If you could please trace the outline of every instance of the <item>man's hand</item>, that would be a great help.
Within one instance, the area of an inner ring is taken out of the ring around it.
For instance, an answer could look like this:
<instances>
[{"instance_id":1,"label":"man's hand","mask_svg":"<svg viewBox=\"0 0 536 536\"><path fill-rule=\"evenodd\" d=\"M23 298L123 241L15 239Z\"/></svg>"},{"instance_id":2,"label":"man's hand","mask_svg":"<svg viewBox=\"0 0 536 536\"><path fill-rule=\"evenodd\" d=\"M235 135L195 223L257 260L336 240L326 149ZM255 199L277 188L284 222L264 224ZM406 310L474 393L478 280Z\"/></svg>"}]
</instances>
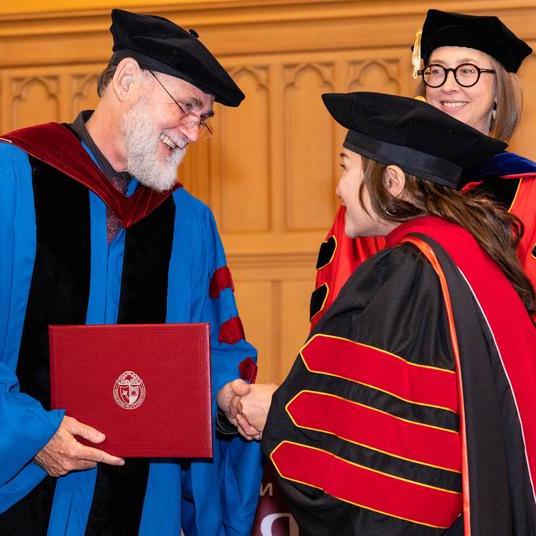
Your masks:
<instances>
[{"instance_id":1,"label":"man's hand","mask_svg":"<svg viewBox=\"0 0 536 536\"><path fill-rule=\"evenodd\" d=\"M237 426L237 419L236 419L239 408L238 403L240 397L246 395L251 389L251 385L240 379L236 379L224 385L217 394L217 402L218 406L224 413L227 419L235 426Z\"/></svg>"},{"instance_id":2,"label":"man's hand","mask_svg":"<svg viewBox=\"0 0 536 536\"><path fill-rule=\"evenodd\" d=\"M100 443L105 439L105 435L93 428L80 422L73 418L65 416L55 434L45 446L34 458L35 462L39 465L51 476L56 477L64 475L71 471L94 468L99 463L105 463L118 466L124 465L124 459L113 456L101 450L83 445L76 440L74 436L78 436L95 443Z\"/></svg>"}]
</instances>

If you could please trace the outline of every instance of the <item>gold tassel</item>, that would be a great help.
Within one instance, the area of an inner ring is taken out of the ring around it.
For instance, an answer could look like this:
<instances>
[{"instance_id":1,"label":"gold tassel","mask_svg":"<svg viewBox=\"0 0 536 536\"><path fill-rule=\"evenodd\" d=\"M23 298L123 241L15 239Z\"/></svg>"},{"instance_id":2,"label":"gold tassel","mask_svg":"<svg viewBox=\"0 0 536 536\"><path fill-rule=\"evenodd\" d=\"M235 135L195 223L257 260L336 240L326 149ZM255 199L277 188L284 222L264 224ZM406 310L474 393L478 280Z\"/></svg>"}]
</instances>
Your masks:
<instances>
[{"instance_id":1,"label":"gold tassel","mask_svg":"<svg viewBox=\"0 0 536 536\"><path fill-rule=\"evenodd\" d=\"M414 43L412 56L413 74L413 78L416 79L418 78L418 71L424 68L422 57L421 59L421 46L422 28L417 30Z\"/></svg>"}]
</instances>

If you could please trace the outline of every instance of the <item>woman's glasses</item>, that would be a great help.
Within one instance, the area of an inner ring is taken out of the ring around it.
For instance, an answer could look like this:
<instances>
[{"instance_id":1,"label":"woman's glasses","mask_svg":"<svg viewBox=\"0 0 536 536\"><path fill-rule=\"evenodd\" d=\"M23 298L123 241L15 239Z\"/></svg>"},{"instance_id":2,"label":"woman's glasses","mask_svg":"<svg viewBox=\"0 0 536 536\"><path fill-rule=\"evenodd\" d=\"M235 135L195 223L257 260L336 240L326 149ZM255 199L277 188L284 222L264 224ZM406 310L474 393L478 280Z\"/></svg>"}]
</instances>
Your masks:
<instances>
[{"instance_id":1,"label":"woman's glasses","mask_svg":"<svg viewBox=\"0 0 536 536\"><path fill-rule=\"evenodd\" d=\"M423 69L418 71L424 82L429 87L436 88L440 87L446 82L449 72L453 72L454 77L457 83L463 87L471 87L477 84L482 73L495 73L496 71L492 69L484 69L470 63L463 63L454 68L447 68L438 64L431 64Z\"/></svg>"}]
</instances>

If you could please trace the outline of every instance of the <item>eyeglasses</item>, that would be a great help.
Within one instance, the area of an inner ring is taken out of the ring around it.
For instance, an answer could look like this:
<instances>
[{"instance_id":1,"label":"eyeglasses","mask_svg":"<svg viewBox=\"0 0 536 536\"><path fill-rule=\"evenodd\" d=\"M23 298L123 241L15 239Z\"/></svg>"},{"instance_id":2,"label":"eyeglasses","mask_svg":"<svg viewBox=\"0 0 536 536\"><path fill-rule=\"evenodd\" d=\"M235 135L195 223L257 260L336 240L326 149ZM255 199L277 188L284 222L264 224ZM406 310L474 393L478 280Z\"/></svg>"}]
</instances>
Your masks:
<instances>
[{"instance_id":1,"label":"eyeglasses","mask_svg":"<svg viewBox=\"0 0 536 536\"><path fill-rule=\"evenodd\" d=\"M205 139L209 137L213 134L212 128L208 125L206 121L200 119L196 120L192 120L187 123L189 127L197 127L199 130L198 135L198 139ZM182 104L174 98L155 74L153 71L149 70L148 71L154 78L162 88L174 102L182 113L184 121L188 117L193 115L191 111L185 110L186 104Z\"/></svg>"},{"instance_id":2,"label":"eyeglasses","mask_svg":"<svg viewBox=\"0 0 536 536\"><path fill-rule=\"evenodd\" d=\"M454 68L447 68L438 64L431 64L423 69L418 71L424 82L428 87L437 88L442 86L446 81L449 72L453 72L456 82L463 87L471 87L477 84L482 73L497 73L492 69L483 69L471 63L463 63Z\"/></svg>"}]
</instances>

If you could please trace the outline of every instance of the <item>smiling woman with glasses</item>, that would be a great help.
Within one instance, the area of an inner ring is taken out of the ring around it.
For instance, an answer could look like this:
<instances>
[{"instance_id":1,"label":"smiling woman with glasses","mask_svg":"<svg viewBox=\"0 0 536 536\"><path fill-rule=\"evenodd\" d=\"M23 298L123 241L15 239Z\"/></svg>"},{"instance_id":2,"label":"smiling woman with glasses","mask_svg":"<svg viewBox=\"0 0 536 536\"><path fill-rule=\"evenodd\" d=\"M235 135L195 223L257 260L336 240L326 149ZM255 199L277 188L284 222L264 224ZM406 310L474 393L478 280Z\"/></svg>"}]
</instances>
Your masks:
<instances>
[{"instance_id":1,"label":"smiling woman with glasses","mask_svg":"<svg viewBox=\"0 0 536 536\"><path fill-rule=\"evenodd\" d=\"M421 31L417 35L413 51L415 74L422 77L420 93L428 103L494 138L508 142L512 136L521 118L522 95L517 72L525 58L532 53L532 49L497 18L492 16L475 16L429 9ZM524 225L524 234L517 249L517 253L525 272L536 288L536 219L533 214L536 203L536 163L509 152L497 156L481 169L475 170L464 181L472 184L472 189L466 188L468 196L484 193L519 217Z\"/></svg>"},{"instance_id":2,"label":"smiling woman with glasses","mask_svg":"<svg viewBox=\"0 0 536 536\"><path fill-rule=\"evenodd\" d=\"M414 77L422 78L416 95L442 111L496 139L509 142L521 118L522 96L517 72L526 57L532 53L532 49L496 17L467 15L430 9L427 13L423 26L418 30L413 48ZM518 245L517 254L526 273L536 288L536 219L533 214L536 203L536 163L509 151L496 156L480 169L473 170L464 180L466 195L484 193L519 217L524 225L524 234ZM333 225L326 235L325 244L336 244L336 248L329 257L329 262L319 262L315 287L311 299L310 315L312 328L316 325L334 301L353 270L385 245L382 237L362 237L352 240L344 236L345 212L343 206L337 213ZM320 248L319 261L327 247Z\"/></svg>"},{"instance_id":3,"label":"smiling woman with glasses","mask_svg":"<svg viewBox=\"0 0 536 536\"><path fill-rule=\"evenodd\" d=\"M516 74L522 62L532 51L528 45L516 36L496 17L474 16L440 11L431 9L428 13L423 26L416 39L413 49L413 61L415 76L419 75L423 80L418 92L431 104L478 129L483 133L504 141L510 139L521 117L522 99L520 85Z\"/></svg>"}]
</instances>

